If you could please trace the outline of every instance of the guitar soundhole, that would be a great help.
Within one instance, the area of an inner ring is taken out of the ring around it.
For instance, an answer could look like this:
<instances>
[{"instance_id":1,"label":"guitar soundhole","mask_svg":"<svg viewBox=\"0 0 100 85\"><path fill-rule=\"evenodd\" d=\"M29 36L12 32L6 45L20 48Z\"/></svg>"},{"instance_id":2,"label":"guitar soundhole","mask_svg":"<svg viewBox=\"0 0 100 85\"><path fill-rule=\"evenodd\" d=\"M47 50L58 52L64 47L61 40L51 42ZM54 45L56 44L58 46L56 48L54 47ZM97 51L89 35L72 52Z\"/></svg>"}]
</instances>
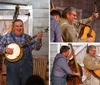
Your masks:
<instances>
[{"instance_id":1,"label":"guitar soundhole","mask_svg":"<svg viewBox=\"0 0 100 85\"><path fill-rule=\"evenodd\" d=\"M79 38L81 38L84 33L84 31L85 27L83 26L80 31Z\"/></svg>"},{"instance_id":2,"label":"guitar soundhole","mask_svg":"<svg viewBox=\"0 0 100 85\"><path fill-rule=\"evenodd\" d=\"M87 36L88 37L94 37L92 35L88 33Z\"/></svg>"}]
</instances>

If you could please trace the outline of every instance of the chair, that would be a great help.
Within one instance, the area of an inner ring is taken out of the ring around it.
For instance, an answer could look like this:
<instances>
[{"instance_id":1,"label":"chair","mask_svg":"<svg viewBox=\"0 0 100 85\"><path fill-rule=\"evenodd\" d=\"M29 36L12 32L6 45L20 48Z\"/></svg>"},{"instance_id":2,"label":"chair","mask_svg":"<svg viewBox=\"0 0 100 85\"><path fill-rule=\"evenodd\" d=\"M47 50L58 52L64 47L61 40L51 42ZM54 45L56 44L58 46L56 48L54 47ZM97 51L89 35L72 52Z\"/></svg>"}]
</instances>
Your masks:
<instances>
[{"instance_id":1,"label":"chair","mask_svg":"<svg viewBox=\"0 0 100 85\"><path fill-rule=\"evenodd\" d=\"M42 79L43 77L43 79L46 85L46 81L47 71L47 67L48 57L46 56L39 56L41 57L34 56L33 59L33 75L39 75Z\"/></svg>"}]
</instances>

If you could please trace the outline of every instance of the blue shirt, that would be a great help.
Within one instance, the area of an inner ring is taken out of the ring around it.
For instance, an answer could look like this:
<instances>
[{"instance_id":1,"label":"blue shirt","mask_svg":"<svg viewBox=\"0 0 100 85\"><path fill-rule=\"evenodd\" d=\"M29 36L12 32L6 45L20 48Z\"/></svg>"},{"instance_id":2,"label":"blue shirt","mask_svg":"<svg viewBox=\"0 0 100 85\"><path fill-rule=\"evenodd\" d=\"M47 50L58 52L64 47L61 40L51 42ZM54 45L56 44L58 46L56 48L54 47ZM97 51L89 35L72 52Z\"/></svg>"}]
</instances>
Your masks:
<instances>
[{"instance_id":1,"label":"blue shirt","mask_svg":"<svg viewBox=\"0 0 100 85\"><path fill-rule=\"evenodd\" d=\"M0 42L0 51L1 53L5 53L5 49L7 45L13 42L17 43L22 44L26 41L27 37L31 37L29 35L25 34L24 34L21 36L16 36L12 31L11 33L4 35ZM31 53L32 49L39 50L40 49L42 44L35 41L36 40L31 40L27 45L26 49L27 47L29 51L30 50ZM24 49L24 51L25 51L25 50Z\"/></svg>"},{"instance_id":2,"label":"blue shirt","mask_svg":"<svg viewBox=\"0 0 100 85\"><path fill-rule=\"evenodd\" d=\"M62 33L60 25L60 23L51 16L50 17L50 41L53 42L61 42Z\"/></svg>"},{"instance_id":3,"label":"blue shirt","mask_svg":"<svg viewBox=\"0 0 100 85\"><path fill-rule=\"evenodd\" d=\"M72 71L68 65L68 61L66 57L59 53L59 54L56 55L53 66L52 70L52 74L58 77L63 77L69 75L67 74L72 74Z\"/></svg>"}]
</instances>

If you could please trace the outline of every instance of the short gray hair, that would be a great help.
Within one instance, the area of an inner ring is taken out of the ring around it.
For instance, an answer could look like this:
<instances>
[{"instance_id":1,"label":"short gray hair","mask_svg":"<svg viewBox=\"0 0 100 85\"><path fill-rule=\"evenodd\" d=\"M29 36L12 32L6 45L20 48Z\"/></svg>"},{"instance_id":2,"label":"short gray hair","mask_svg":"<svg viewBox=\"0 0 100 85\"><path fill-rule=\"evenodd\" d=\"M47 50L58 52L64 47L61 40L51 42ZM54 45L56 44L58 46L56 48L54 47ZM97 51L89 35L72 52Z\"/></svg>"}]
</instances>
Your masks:
<instances>
[{"instance_id":1,"label":"short gray hair","mask_svg":"<svg viewBox=\"0 0 100 85\"><path fill-rule=\"evenodd\" d=\"M66 13L71 13L73 11L77 11L76 8L72 7L68 7L67 9L66 7L62 13L62 17L65 18L66 18Z\"/></svg>"}]
</instances>

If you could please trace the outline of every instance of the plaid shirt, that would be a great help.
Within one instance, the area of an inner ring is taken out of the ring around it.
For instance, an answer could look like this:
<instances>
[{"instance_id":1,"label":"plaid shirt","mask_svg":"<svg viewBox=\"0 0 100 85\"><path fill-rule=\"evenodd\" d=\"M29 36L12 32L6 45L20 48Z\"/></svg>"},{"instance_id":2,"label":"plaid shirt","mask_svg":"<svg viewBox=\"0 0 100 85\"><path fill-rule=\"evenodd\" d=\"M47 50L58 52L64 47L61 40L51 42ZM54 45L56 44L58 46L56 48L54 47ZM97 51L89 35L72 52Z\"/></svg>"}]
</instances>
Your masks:
<instances>
[{"instance_id":1,"label":"plaid shirt","mask_svg":"<svg viewBox=\"0 0 100 85\"><path fill-rule=\"evenodd\" d=\"M15 35L14 35L13 31L12 33L7 34L1 39L0 44L0 51L1 53L5 53L5 49L7 45L13 42L17 43L22 44L26 41L27 37L31 37L29 35L25 34L23 34L23 35L19 37ZM35 41L36 40L31 40L27 45L29 46L30 50L34 49L35 50L39 50L41 48L42 44ZM13 37L14 37L14 38L13 39ZM15 39L15 40L14 41L14 39Z\"/></svg>"}]
</instances>

